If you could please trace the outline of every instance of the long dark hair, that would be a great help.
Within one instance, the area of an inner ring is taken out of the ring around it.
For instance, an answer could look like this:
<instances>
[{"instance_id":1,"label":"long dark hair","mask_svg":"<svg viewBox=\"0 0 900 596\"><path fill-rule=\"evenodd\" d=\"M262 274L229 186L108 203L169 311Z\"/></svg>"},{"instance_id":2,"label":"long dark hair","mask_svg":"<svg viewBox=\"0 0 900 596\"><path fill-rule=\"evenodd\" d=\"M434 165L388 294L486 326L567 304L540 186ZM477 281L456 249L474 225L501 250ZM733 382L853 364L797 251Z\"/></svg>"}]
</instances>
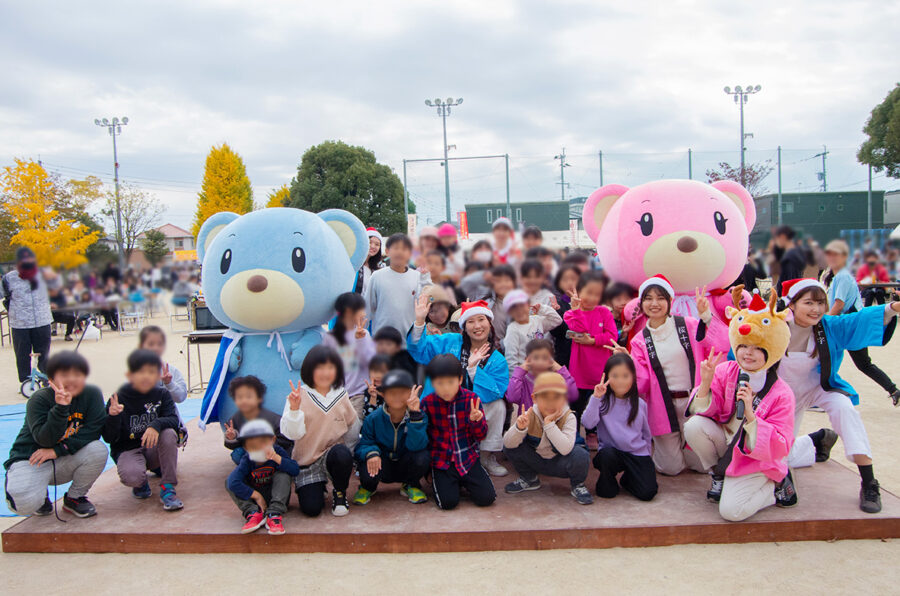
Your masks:
<instances>
[{"instance_id":1,"label":"long dark hair","mask_svg":"<svg viewBox=\"0 0 900 596\"><path fill-rule=\"evenodd\" d=\"M660 293L667 302L667 316L671 314L671 309L672 299L668 292L660 285L656 284L651 284L644 289L640 296L640 301L639 301L641 312L643 312L643 303L651 290L654 290Z\"/></svg>"},{"instance_id":2,"label":"long dark hair","mask_svg":"<svg viewBox=\"0 0 900 596\"><path fill-rule=\"evenodd\" d=\"M374 255L368 256L366 260L365 265L369 267L370 270L374 272L382 266L384 260L383 251L384 247L383 245L383 241L379 240L379 248L378 252Z\"/></svg>"},{"instance_id":3,"label":"long dark hair","mask_svg":"<svg viewBox=\"0 0 900 596\"><path fill-rule=\"evenodd\" d=\"M635 419L639 411L639 398L636 380L636 370L635 365L630 355L623 353L614 353L607 361L604 367L604 373L609 380L610 371L617 366L623 365L627 367L632 376L632 384L625 396L628 400L630 405L630 410L627 422L630 426ZM613 399L618 399L609 388L601 399L600 412L601 416L607 414L611 405Z\"/></svg>"},{"instance_id":4,"label":"long dark hair","mask_svg":"<svg viewBox=\"0 0 900 596\"><path fill-rule=\"evenodd\" d=\"M365 299L359 294L352 292L348 292L338 296L334 307L337 314L336 320L331 332L337 343L341 346L345 345L347 329L343 320L345 313L349 311L356 311L365 309L366 305Z\"/></svg>"}]
</instances>

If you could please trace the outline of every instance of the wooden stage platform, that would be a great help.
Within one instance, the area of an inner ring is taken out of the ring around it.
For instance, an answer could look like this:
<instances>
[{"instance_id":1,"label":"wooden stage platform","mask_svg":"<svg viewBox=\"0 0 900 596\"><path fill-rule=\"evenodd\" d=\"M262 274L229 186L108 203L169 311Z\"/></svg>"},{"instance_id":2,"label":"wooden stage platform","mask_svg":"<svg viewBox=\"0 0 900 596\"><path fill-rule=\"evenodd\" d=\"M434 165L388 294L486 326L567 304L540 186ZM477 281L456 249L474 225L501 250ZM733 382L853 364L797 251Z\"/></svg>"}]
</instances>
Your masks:
<instances>
[{"instance_id":1,"label":"wooden stage platform","mask_svg":"<svg viewBox=\"0 0 900 596\"><path fill-rule=\"evenodd\" d=\"M714 506L704 500L709 477L688 472L676 478L660 477L660 494L650 503L642 503L624 493L612 500L596 499L592 506L579 506L569 495L566 481L545 481L542 490L512 496L502 493L502 486L514 476L496 480L498 499L492 507L478 508L465 500L455 511L440 512L432 502L414 506L399 495L399 485L383 486L367 507L352 507L347 517L334 518L329 508L315 520L300 515L294 496L289 513L284 517L287 535L269 536L262 530L247 536L239 534L242 518L224 490L224 481L232 467L217 426L201 433L193 423L187 450L181 452L179 494L186 506L181 512L163 512L158 499L158 479L151 480L155 495L147 501L134 500L129 490L119 484L114 468L104 473L90 495L99 512L97 516L83 521L59 510L68 523L61 523L53 516L28 518L2 533L3 552L140 552L144 553L319 552L347 553L468 551L656 546L692 543L736 543L780 541L891 538L900 538L900 498L883 489L883 512L872 516L858 510L858 475L833 461L794 472L801 504L791 509L768 508L745 523L723 522ZM596 477L595 471L588 479L591 489ZM351 497L357 483L353 479L350 491Z\"/></svg>"}]
</instances>

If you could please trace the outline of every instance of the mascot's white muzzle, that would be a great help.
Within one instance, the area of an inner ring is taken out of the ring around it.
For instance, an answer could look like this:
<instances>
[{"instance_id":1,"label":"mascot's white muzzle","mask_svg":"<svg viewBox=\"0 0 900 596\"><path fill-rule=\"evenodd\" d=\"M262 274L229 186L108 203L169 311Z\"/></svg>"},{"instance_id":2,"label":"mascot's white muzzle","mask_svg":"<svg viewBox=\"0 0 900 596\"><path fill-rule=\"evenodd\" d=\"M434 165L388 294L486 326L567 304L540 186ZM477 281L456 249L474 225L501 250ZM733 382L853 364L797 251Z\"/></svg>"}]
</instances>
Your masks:
<instances>
[{"instance_id":1,"label":"mascot's white muzzle","mask_svg":"<svg viewBox=\"0 0 900 596\"><path fill-rule=\"evenodd\" d=\"M663 236L655 240L646 250L643 261L644 272L647 278L663 272L676 289L691 289L711 284L722 272L726 264L726 252L719 241L704 233L680 231Z\"/></svg>"},{"instance_id":2,"label":"mascot's white muzzle","mask_svg":"<svg viewBox=\"0 0 900 596\"><path fill-rule=\"evenodd\" d=\"M220 293L220 304L226 315L239 327L269 331L278 329L291 323L303 312L305 301L302 289L293 279L280 271L265 269L249 269L232 275L223 286Z\"/></svg>"}]
</instances>

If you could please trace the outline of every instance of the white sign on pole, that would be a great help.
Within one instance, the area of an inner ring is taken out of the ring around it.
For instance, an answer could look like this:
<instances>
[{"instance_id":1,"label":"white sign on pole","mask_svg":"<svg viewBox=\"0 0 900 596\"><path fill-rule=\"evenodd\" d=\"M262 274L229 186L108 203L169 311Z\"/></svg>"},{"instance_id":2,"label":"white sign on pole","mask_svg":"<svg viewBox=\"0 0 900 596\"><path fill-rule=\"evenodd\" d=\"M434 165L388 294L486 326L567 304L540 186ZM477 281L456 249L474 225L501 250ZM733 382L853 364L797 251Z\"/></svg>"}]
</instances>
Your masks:
<instances>
[{"instance_id":1,"label":"white sign on pole","mask_svg":"<svg viewBox=\"0 0 900 596\"><path fill-rule=\"evenodd\" d=\"M416 233L417 223L417 214L412 213L408 214L407 231L407 236L414 237Z\"/></svg>"}]
</instances>

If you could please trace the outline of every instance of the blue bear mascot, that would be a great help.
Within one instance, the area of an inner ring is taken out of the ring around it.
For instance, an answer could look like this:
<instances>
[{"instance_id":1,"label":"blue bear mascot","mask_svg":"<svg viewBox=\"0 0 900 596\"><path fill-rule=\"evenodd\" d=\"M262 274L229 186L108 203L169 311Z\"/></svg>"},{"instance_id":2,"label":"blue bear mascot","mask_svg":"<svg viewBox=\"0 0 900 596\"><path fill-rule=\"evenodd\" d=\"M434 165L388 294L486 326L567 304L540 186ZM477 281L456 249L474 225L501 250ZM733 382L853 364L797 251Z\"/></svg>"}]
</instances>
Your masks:
<instances>
[{"instance_id":1,"label":"blue bear mascot","mask_svg":"<svg viewBox=\"0 0 900 596\"><path fill-rule=\"evenodd\" d=\"M260 378L268 387L263 407L280 414L290 388L288 379L298 380L300 366L309 349L321 342L324 324L332 317L337 296L352 289L357 271L362 265L368 250L368 240L363 223L348 211L333 209L316 214L293 208L268 208L241 216L230 212L217 213L205 221L197 237L198 254L202 263L202 288L207 305L214 316L227 327L202 404L200 423L202 429L207 422L227 421L235 411L233 401L227 398L228 383L232 377L252 374Z\"/></svg>"}]
</instances>

